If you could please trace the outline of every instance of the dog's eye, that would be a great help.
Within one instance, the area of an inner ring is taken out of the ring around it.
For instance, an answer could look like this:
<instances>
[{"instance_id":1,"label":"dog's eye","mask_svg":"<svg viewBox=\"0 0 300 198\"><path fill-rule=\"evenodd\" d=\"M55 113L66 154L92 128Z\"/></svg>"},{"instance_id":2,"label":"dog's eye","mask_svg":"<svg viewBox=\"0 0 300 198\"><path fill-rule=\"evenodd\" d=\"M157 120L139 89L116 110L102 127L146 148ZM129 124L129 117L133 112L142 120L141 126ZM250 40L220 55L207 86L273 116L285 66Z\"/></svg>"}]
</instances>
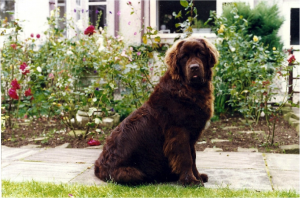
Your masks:
<instances>
[{"instance_id":1,"label":"dog's eye","mask_svg":"<svg viewBox=\"0 0 300 198\"><path fill-rule=\"evenodd\" d=\"M181 59L183 59L184 60L189 58L189 55L188 54L184 54Z\"/></svg>"}]
</instances>

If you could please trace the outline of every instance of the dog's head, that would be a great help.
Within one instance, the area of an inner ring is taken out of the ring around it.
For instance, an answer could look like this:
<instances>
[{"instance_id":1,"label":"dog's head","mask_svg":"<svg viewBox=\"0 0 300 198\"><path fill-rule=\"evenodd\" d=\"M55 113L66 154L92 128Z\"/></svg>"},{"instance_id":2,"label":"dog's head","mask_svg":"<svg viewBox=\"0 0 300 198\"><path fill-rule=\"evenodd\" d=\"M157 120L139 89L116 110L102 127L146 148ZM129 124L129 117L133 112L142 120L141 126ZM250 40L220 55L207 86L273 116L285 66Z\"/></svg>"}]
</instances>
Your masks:
<instances>
[{"instance_id":1,"label":"dog's head","mask_svg":"<svg viewBox=\"0 0 300 198\"><path fill-rule=\"evenodd\" d=\"M191 38L175 42L173 46L166 52L165 62L168 66L173 80L180 80L190 85L201 85L206 83L211 80L212 76L212 72L211 68L217 63L218 59L218 52L214 46L208 40L203 38L201 39Z\"/></svg>"}]
</instances>

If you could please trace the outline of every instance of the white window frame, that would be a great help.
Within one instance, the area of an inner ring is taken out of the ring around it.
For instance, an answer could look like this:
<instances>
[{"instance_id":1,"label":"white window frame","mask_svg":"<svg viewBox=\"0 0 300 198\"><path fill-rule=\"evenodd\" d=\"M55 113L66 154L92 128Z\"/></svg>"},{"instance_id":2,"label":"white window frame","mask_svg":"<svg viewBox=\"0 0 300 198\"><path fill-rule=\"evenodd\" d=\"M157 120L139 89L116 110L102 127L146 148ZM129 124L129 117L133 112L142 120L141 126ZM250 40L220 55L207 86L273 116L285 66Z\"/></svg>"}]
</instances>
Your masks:
<instances>
[{"instance_id":1,"label":"white window frame","mask_svg":"<svg viewBox=\"0 0 300 198\"><path fill-rule=\"evenodd\" d=\"M86 1L88 1L86 9L88 10L89 8L89 6L106 5L106 9L108 12L108 8L107 1L110 1L108 0L104 1L106 2L89 2L89 0ZM87 19L88 19L87 23L89 23L89 17L87 13ZM106 13L106 15L108 18L108 13ZM107 18L106 19L107 22Z\"/></svg>"},{"instance_id":2,"label":"white window frame","mask_svg":"<svg viewBox=\"0 0 300 198\"><path fill-rule=\"evenodd\" d=\"M150 0L150 26L154 29L158 30L158 5L157 0ZM173 33L167 34L159 33L155 36L159 36L161 38L161 42L166 43L173 43L174 39L180 35L183 36L183 33ZM200 37L204 37L210 39L208 40L213 40L217 37L215 33L193 33L193 36ZM217 4L218 6L218 0L216 0ZM235 0L231 0L233 1ZM217 13L217 10L216 11Z\"/></svg>"},{"instance_id":3,"label":"white window frame","mask_svg":"<svg viewBox=\"0 0 300 198\"><path fill-rule=\"evenodd\" d=\"M254 0L216 0L217 2L216 12L218 17L220 17L222 15L223 11L223 4L226 3L242 2L247 3L245 4L249 4L250 8L253 9L254 7Z\"/></svg>"},{"instance_id":4,"label":"white window frame","mask_svg":"<svg viewBox=\"0 0 300 198\"><path fill-rule=\"evenodd\" d=\"M299 3L299 1L295 0L291 0L289 1L284 1L279 5L278 6L280 9L281 16L284 16L285 19L282 25L279 30L279 36L281 37L284 44L284 48L287 49L291 49L289 48L293 47L293 49L300 49L300 45L291 45L290 42L290 33L291 35L290 29L291 23L290 25L291 19L291 9L294 8L300 8ZM297 60L299 60L299 58L296 57Z\"/></svg>"}]
</instances>

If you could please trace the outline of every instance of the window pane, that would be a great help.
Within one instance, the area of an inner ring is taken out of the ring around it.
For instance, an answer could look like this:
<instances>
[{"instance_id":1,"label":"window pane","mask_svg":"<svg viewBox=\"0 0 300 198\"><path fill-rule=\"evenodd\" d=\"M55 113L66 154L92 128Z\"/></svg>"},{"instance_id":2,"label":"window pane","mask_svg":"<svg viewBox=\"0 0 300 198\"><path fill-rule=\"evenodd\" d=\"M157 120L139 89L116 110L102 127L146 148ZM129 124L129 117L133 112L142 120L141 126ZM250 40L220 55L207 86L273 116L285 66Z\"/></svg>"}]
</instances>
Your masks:
<instances>
[{"instance_id":1,"label":"window pane","mask_svg":"<svg viewBox=\"0 0 300 198\"><path fill-rule=\"evenodd\" d=\"M65 3L65 0L58 0L58 3Z\"/></svg>"},{"instance_id":2,"label":"window pane","mask_svg":"<svg viewBox=\"0 0 300 198\"><path fill-rule=\"evenodd\" d=\"M94 6L89 6L89 16L91 24L95 26L96 27L102 27L106 26L106 5L92 5ZM98 16L99 18L100 12L101 14L102 12L101 17L99 22Z\"/></svg>"},{"instance_id":3,"label":"window pane","mask_svg":"<svg viewBox=\"0 0 300 198\"><path fill-rule=\"evenodd\" d=\"M89 0L89 2L106 2L106 0Z\"/></svg>"},{"instance_id":4,"label":"window pane","mask_svg":"<svg viewBox=\"0 0 300 198\"><path fill-rule=\"evenodd\" d=\"M14 20L14 14L10 14L6 12L14 12L14 4L15 6L14 0L0 0L0 17L1 19L5 19L6 16L8 20L8 22L9 22L13 20Z\"/></svg>"},{"instance_id":5,"label":"window pane","mask_svg":"<svg viewBox=\"0 0 300 198\"><path fill-rule=\"evenodd\" d=\"M65 19L65 6L58 6L60 9L60 14L59 18L61 19ZM60 19L58 24L60 29L64 29L64 31L66 27L66 23L65 20L61 21ZM65 35L65 30L64 33Z\"/></svg>"},{"instance_id":6,"label":"window pane","mask_svg":"<svg viewBox=\"0 0 300 198\"><path fill-rule=\"evenodd\" d=\"M177 23L182 22L187 19L187 15L185 15L186 11L185 12L183 5L182 7L179 0L167 1L169 0L158 0L158 24L159 30L163 30L170 31L170 33L176 33L174 32L180 33L180 28L176 28L175 25ZM199 24L206 22L209 17L211 9L212 10L216 10L216 0L207 1L199 0L194 0L194 5L197 9L198 15L197 19L199 22ZM175 19L175 17L171 14L174 12L179 13L177 12L181 11L183 18L179 19ZM199 21L201 20L202 22Z\"/></svg>"},{"instance_id":7,"label":"window pane","mask_svg":"<svg viewBox=\"0 0 300 198\"><path fill-rule=\"evenodd\" d=\"M291 38L290 43L292 45L298 45L300 44L299 33L299 11L300 9L298 8L292 8L291 11L291 15L290 32L290 40Z\"/></svg>"}]
</instances>

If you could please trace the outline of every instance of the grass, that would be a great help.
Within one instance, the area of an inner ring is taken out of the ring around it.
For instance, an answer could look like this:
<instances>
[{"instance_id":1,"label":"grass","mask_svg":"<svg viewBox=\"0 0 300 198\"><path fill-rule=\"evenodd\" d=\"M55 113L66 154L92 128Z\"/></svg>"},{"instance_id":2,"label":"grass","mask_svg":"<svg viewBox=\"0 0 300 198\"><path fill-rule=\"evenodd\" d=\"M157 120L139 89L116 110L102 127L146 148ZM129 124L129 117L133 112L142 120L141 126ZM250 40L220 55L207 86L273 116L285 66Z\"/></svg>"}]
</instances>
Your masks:
<instances>
[{"instance_id":1,"label":"grass","mask_svg":"<svg viewBox=\"0 0 300 198\"><path fill-rule=\"evenodd\" d=\"M162 185L144 185L132 187L128 186L123 186L110 183L108 185L98 186L94 185L92 186L88 186L76 184L59 184L38 182L34 181L22 182L13 182L5 180L2 180L2 197L69 197L72 195L75 197L300 197L295 191L258 191L245 189L243 190L235 190L228 188L230 187L216 189L199 187L184 187L177 185L164 184Z\"/></svg>"}]
</instances>

